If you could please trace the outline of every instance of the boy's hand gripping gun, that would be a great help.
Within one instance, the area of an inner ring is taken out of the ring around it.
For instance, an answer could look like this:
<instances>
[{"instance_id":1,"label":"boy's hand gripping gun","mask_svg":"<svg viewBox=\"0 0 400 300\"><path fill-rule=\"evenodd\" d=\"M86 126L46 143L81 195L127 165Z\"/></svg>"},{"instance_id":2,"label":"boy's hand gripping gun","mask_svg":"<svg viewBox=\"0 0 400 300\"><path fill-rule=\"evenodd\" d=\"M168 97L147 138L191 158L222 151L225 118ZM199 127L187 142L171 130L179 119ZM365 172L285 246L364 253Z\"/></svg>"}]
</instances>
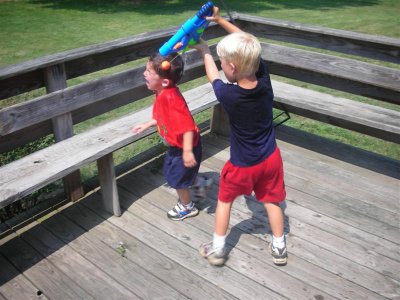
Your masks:
<instances>
[{"instance_id":1,"label":"boy's hand gripping gun","mask_svg":"<svg viewBox=\"0 0 400 300\"><path fill-rule=\"evenodd\" d=\"M196 44L199 40L204 31L207 27L209 23L205 18L207 16L211 16L213 12L213 8L214 4L209 0L196 14L193 18L187 20L177 32L159 49L159 53L164 57L172 52L177 52L181 50L185 50L188 45L192 45Z\"/></svg>"}]
</instances>

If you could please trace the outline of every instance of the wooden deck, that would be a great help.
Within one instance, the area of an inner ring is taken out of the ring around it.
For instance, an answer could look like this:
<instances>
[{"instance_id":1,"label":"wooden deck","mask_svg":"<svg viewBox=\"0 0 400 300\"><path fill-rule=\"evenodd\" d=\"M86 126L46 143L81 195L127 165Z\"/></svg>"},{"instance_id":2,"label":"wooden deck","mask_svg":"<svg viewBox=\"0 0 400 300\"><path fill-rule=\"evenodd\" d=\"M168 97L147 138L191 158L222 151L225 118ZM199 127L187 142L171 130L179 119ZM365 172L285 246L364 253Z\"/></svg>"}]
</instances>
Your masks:
<instances>
[{"instance_id":1,"label":"wooden deck","mask_svg":"<svg viewBox=\"0 0 400 300\"><path fill-rule=\"evenodd\" d=\"M284 161L287 198L285 205L285 228L288 235L289 263L283 267L275 267L267 250L270 230L262 206L251 197L236 199L231 216L231 230L227 239L230 257L224 268L211 267L198 253L198 245L212 238L219 172L229 156L229 145L227 139L204 135L204 160L200 171L216 179L207 201L199 204L202 210L199 216L178 223L166 219L166 213L176 202L175 192L166 186L157 160L121 174L118 183L123 213L121 217L110 216L102 210L100 196L97 192L34 224L19 235L4 241L0 247L0 299L251 299L400 299L400 235L399 226L400 162L386 159L340 144L324 140L280 126L278 132L278 141ZM121 251L120 241L127 250Z\"/></svg>"}]
</instances>

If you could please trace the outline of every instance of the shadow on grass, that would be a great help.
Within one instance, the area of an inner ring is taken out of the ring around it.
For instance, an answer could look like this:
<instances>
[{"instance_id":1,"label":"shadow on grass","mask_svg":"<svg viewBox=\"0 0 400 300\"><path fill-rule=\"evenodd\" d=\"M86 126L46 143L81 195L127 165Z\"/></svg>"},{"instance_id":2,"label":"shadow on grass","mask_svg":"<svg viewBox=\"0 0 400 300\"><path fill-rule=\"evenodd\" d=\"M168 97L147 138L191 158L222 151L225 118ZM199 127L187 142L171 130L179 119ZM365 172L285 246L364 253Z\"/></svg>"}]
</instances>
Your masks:
<instances>
[{"instance_id":1,"label":"shadow on grass","mask_svg":"<svg viewBox=\"0 0 400 300\"><path fill-rule=\"evenodd\" d=\"M148 15L170 15L190 11L196 11L202 4L206 3L206 0L200 1L193 1L177 0L173 1L159 0L147 1L149 0L118 0L114 1L100 0L84 0L86 1L70 0L59 1L53 0L31 0L28 2L48 8L59 9L65 9L103 13L136 12ZM263 1L257 0L251 1L233 0L225 4L230 11L236 11L244 13L251 13L263 10L296 9L319 10L331 9L343 7L351 7L370 6L378 4L379 0L352 0L354 1L340 0L335 1L327 0L321 0L317 1L309 0L300 0L296 1L288 0ZM220 7L223 12L224 2L215 0L214 4Z\"/></svg>"}]
</instances>

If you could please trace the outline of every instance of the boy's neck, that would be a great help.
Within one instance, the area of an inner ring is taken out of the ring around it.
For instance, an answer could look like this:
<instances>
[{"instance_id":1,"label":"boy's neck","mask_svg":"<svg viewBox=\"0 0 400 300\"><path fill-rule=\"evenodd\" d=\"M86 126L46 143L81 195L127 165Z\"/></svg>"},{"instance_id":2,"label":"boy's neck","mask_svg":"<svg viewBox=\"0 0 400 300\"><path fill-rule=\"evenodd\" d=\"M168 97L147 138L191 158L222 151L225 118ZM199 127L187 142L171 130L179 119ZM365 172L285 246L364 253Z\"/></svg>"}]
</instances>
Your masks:
<instances>
[{"instance_id":1,"label":"boy's neck","mask_svg":"<svg viewBox=\"0 0 400 300\"><path fill-rule=\"evenodd\" d=\"M169 89L176 87L176 85L172 85L164 87L163 87L159 90L154 91L157 96L161 94L164 90Z\"/></svg>"},{"instance_id":2,"label":"boy's neck","mask_svg":"<svg viewBox=\"0 0 400 300\"><path fill-rule=\"evenodd\" d=\"M237 84L241 87L245 89L252 89L256 87L258 82L256 76L254 75L251 76L243 77L237 80Z\"/></svg>"}]
</instances>

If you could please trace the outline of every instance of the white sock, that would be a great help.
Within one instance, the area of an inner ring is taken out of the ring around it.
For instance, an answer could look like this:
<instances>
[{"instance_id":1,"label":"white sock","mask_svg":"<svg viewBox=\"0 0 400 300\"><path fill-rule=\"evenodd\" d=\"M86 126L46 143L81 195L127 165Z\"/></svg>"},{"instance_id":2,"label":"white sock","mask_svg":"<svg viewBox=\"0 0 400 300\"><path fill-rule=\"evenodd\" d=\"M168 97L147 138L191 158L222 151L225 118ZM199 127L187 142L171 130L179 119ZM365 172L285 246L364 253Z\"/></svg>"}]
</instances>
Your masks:
<instances>
[{"instance_id":1,"label":"white sock","mask_svg":"<svg viewBox=\"0 0 400 300\"><path fill-rule=\"evenodd\" d=\"M279 248L280 248L280 249L285 247L285 242L284 235L280 236L282 237L277 237L273 236L272 243L273 241L273 246Z\"/></svg>"},{"instance_id":2,"label":"white sock","mask_svg":"<svg viewBox=\"0 0 400 300\"><path fill-rule=\"evenodd\" d=\"M213 235L213 249L220 249L224 248L225 245L226 235L222 236L220 236L215 233Z\"/></svg>"},{"instance_id":3,"label":"white sock","mask_svg":"<svg viewBox=\"0 0 400 300\"><path fill-rule=\"evenodd\" d=\"M181 204L186 208L191 208L193 205L191 200L188 204Z\"/></svg>"}]
</instances>

